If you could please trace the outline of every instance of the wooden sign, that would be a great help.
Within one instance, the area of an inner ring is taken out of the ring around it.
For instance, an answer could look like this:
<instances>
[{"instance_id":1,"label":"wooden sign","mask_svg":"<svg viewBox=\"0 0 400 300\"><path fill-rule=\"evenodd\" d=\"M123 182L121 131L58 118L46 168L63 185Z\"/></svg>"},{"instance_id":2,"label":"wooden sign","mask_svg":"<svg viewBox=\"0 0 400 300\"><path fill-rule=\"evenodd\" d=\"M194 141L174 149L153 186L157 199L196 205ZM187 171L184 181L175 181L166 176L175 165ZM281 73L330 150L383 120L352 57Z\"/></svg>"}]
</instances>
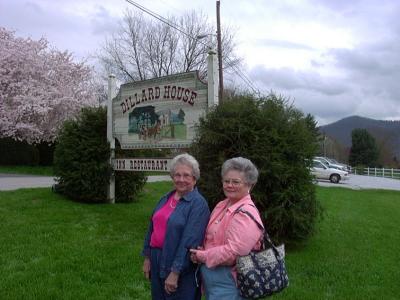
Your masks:
<instances>
[{"instance_id":1,"label":"wooden sign","mask_svg":"<svg viewBox=\"0 0 400 300\"><path fill-rule=\"evenodd\" d=\"M128 158L124 159L114 159L114 170L119 171L144 171L165 172L169 172L170 164L172 159L162 158Z\"/></svg>"},{"instance_id":2,"label":"wooden sign","mask_svg":"<svg viewBox=\"0 0 400 300\"><path fill-rule=\"evenodd\" d=\"M113 135L120 143L122 149L173 148L188 148L195 136L195 127L200 117L206 113L208 105L207 96L207 84L199 80L197 71L174 75L121 85L119 93L112 101L113 121Z\"/></svg>"}]
</instances>

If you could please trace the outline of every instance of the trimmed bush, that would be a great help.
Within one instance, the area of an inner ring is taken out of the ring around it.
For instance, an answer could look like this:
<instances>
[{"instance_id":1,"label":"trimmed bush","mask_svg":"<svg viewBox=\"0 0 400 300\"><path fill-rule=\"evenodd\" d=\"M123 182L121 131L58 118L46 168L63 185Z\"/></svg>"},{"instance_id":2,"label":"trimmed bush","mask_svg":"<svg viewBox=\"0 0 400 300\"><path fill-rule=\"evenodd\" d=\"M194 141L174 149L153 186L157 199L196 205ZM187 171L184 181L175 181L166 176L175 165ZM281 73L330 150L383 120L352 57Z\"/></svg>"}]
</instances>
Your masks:
<instances>
[{"instance_id":1,"label":"trimmed bush","mask_svg":"<svg viewBox=\"0 0 400 300\"><path fill-rule=\"evenodd\" d=\"M320 215L321 209L316 199L312 176L309 170L311 160L318 148L317 132L315 122L311 116L304 116L300 111L289 105L285 99L272 94L262 99L256 99L251 96L237 96L229 101L225 101L200 120L196 140L192 147L191 151L198 160L202 171L202 176L199 182L199 187L208 200L211 207L224 198L220 174L222 164L227 159L238 156L245 157L253 161L258 168L260 173L258 182L252 192L253 197L265 223L267 230L274 240L278 242L295 243L306 240L313 233L316 221Z\"/></svg>"},{"instance_id":2,"label":"trimmed bush","mask_svg":"<svg viewBox=\"0 0 400 300\"><path fill-rule=\"evenodd\" d=\"M109 157L110 153L109 144L106 137L107 123L106 109L102 107L97 108L84 108L76 120L72 120L65 122L59 135L55 150L54 161L54 171L60 186L60 191L71 199L77 201L95 203L107 202L107 187L112 169L109 163ZM146 182L146 178L143 172L116 172L116 202L130 202L135 200L136 196L141 190Z\"/></svg>"}]
</instances>

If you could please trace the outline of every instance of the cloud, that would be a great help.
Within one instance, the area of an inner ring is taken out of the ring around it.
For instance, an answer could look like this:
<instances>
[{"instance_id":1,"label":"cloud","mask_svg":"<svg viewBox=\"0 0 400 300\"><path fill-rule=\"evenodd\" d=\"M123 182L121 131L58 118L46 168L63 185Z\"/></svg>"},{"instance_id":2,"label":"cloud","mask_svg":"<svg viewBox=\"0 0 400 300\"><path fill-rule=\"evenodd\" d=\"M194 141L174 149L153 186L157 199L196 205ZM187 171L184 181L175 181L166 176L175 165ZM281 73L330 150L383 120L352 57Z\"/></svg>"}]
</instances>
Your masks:
<instances>
[{"instance_id":1,"label":"cloud","mask_svg":"<svg viewBox=\"0 0 400 300\"><path fill-rule=\"evenodd\" d=\"M273 69L268 69L265 67L260 65L255 67L249 72L252 79L266 86L270 86L272 88L282 88L289 91L302 89L303 90L308 90L317 92L323 95L340 95L346 92L348 88L345 83L339 82L334 78L324 77L314 71L298 71L289 68Z\"/></svg>"},{"instance_id":2,"label":"cloud","mask_svg":"<svg viewBox=\"0 0 400 300\"><path fill-rule=\"evenodd\" d=\"M249 73L251 78L265 91L273 91L293 99L296 106L304 112L313 114L321 125L335 121L346 116L359 115L379 119L399 119L400 113L400 91L397 86L400 79L400 69L398 65L400 58L400 52L396 52L396 41L392 47L386 47L382 44L370 45L352 50L344 49L330 49L327 55L332 58L330 63L324 62L317 64L313 70L296 70L289 68L269 69L261 65L252 68ZM329 75L319 72L330 65L337 70ZM335 73L340 75L334 77Z\"/></svg>"},{"instance_id":3,"label":"cloud","mask_svg":"<svg viewBox=\"0 0 400 300\"><path fill-rule=\"evenodd\" d=\"M313 50L313 48L305 44L297 43L285 40L265 39L258 39L255 44L255 45L260 46L270 47L285 48L292 49L309 50Z\"/></svg>"},{"instance_id":4,"label":"cloud","mask_svg":"<svg viewBox=\"0 0 400 300\"><path fill-rule=\"evenodd\" d=\"M114 31L118 26L118 24L120 20L120 18L111 15L109 11L104 7L100 5L95 7L95 9L93 13L89 18L92 29L91 30L94 35L99 35L103 37L107 34L108 34Z\"/></svg>"}]
</instances>

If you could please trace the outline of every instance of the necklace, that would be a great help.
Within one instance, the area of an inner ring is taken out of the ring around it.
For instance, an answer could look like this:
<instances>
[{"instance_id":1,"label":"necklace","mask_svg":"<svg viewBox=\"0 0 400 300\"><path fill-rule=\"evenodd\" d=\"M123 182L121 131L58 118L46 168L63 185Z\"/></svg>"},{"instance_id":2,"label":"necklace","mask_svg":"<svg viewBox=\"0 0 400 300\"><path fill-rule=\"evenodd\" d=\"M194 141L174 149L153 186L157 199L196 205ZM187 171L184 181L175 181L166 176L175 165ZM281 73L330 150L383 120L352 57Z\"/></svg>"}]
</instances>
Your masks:
<instances>
[{"instance_id":1,"label":"necklace","mask_svg":"<svg viewBox=\"0 0 400 300\"><path fill-rule=\"evenodd\" d=\"M170 200L169 204L171 208L176 208L177 204L179 201L180 200L176 200L174 199L176 198L172 197L171 202ZM175 203L176 204L173 204L174 200L175 200Z\"/></svg>"}]
</instances>

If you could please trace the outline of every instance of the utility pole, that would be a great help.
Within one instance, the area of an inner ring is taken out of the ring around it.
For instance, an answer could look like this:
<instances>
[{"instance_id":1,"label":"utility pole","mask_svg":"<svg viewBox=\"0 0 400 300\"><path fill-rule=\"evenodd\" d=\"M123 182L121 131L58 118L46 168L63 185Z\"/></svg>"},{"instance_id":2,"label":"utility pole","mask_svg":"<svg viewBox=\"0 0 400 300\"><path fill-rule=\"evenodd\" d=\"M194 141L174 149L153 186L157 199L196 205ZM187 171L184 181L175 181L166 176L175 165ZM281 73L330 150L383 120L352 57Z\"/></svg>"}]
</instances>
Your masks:
<instances>
[{"instance_id":1,"label":"utility pole","mask_svg":"<svg viewBox=\"0 0 400 300\"><path fill-rule=\"evenodd\" d=\"M208 106L209 108L219 104L219 79L218 79L216 51L212 49L210 49L208 53L207 63L208 95Z\"/></svg>"},{"instance_id":2,"label":"utility pole","mask_svg":"<svg viewBox=\"0 0 400 300\"><path fill-rule=\"evenodd\" d=\"M218 0L216 2L217 22L217 48L218 56L219 76L219 94L218 92L220 104L221 103L223 102L223 78L222 59L222 48L221 35L220 16L220 1Z\"/></svg>"},{"instance_id":3,"label":"utility pole","mask_svg":"<svg viewBox=\"0 0 400 300\"><path fill-rule=\"evenodd\" d=\"M115 75L111 74L110 73L108 81L108 90L107 113L107 139L110 144L110 157L109 162L113 169L111 174L109 183L107 189L107 198L110 203L115 203L115 172L114 168L115 150L115 140L113 137L113 123L112 104L112 100L115 96L115 90L116 82Z\"/></svg>"}]
</instances>

